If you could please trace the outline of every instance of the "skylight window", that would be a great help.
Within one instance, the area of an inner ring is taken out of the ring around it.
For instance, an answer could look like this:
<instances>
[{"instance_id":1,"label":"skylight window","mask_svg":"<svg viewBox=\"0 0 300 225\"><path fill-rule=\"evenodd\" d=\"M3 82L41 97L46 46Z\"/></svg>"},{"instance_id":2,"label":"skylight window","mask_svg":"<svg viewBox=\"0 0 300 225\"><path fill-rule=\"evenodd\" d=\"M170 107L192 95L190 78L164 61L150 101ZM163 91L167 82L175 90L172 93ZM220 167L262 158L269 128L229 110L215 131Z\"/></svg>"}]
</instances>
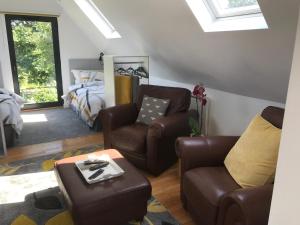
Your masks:
<instances>
[{"instance_id":1,"label":"skylight window","mask_svg":"<svg viewBox=\"0 0 300 225\"><path fill-rule=\"evenodd\" d=\"M90 20L107 39L120 38L121 38L121 36L116 30L113 26L108 20L102 13L92 0L74 0L75 2Z\"/></svg>"},{"instance_id":2,"label":"skylight window","mask_svg":"<svg viewBox=\"0 0 300 225\"><path fill-rule=\"evenodd\" d=\"M257 0L186 0L186 1L200 24L205 32L227 31L244 30L263 29L267 29L268 26L261 11L260 7Z\"/></svg>"},{"instance_id":3,"label":"skylight window","mask_svg":"<svg viewBox=\"0 0 300 225\"><path fill-rule=\"evenodd\" d=\"M210 8L213 10L216 17L221 18L235 16L248 15L252 14L261 13L260 7L259 6L257 0L206 0L207 4L209 4Z\"/></svg>"}]
</instances>

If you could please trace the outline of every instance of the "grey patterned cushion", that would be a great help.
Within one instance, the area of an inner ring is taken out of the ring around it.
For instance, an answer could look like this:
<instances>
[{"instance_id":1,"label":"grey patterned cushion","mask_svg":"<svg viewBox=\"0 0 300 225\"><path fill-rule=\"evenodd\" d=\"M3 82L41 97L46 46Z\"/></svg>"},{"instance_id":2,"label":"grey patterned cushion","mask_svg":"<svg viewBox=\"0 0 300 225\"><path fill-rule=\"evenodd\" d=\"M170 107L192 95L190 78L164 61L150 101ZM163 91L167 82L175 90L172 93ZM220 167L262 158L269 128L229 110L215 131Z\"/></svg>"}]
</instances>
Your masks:
<instances>
[{"instance_id":1,"label":"grey patterned cushion","mask_svg":"<svg viewBox=\"0 0 300 225\"><path fill-rule=\"evenodd\" d=\"M142 104L141 109L138 116L137 121L148 125L154 120L165 115L165 114L170 102L170 100L166 99L160 99L147 96L144 96Z\"/></svg>"}]
</instances>

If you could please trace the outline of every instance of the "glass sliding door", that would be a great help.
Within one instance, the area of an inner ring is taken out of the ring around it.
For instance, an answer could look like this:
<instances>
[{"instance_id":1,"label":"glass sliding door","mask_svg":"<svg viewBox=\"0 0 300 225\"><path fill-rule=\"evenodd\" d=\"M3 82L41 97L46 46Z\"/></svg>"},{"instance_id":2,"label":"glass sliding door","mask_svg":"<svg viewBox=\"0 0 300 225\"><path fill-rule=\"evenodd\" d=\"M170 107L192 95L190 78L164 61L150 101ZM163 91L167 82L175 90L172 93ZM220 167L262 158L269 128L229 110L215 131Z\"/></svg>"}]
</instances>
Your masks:
<instances>
[{"instance_id":1,"label":"glass sliding door","mask_svg":"<svg viewBox=\"0 0 300 225\"><path fill-rule=\"evenodd\" d=\"M6 24L11 63L15 92L24 97L26 101L25 108L32 108L49 107L62 105L62 101L61 97L62 93L62 87L61 70L59 46L57 18L53 17L28 16L18 15L6 15Z\"/></svg>"}]
</instances>

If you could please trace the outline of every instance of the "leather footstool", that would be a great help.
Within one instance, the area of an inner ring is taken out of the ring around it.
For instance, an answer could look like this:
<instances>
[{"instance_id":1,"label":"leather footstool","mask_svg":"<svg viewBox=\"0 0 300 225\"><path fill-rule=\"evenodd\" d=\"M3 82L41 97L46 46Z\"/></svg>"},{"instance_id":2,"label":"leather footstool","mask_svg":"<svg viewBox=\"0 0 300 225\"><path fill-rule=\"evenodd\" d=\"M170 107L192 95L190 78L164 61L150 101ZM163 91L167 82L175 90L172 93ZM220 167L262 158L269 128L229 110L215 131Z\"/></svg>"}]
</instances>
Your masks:
<instances>
[{"instance_id":1,"label":"leather footstool","mask_svg":"<svg viewBox=\"0 0 300 225\"><path fill-rule=\"evenodd\" d=\"M105 150L94 153L97 155L107 154L126 172L122 176L105 181L93 184L87 184L74 164L75 161L87 159L87 155L82 155L68 158L57 161L55 165L55 172L59 185L76 225L124 225L133 220L142 220L147 211L147 202L151 195L151 186L148 180L135 168L116 150Z\"/></svg>"}]
</instances>

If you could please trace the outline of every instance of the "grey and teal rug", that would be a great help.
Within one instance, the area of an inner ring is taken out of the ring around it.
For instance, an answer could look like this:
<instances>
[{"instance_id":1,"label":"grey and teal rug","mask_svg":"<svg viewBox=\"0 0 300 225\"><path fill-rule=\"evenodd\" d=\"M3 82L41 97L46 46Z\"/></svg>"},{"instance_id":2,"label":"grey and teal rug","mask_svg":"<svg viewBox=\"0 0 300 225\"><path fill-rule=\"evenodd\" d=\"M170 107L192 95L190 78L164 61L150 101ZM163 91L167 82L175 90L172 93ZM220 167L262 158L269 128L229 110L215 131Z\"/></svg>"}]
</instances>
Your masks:
<instances>
[{"instance_id":1,"label":"grey and teal rug","mask_svg":"<svg viewBox=\"0 0 300 225\"><path fill-rule=\"evenodd\" d=\"M0 163L0 225L72 225L74 224L71 216L65 205L57 184L53 170L54 162L59 159L92 152L96 150L103 149L103 145L95 145L76 150L19 161L14 162L4 165ZM158 202L153 196L148 203L148 211L143 222L139 222L133 221L125 225L180 225L170 214L165 207Z\"/></svg>"}]
</instances>

